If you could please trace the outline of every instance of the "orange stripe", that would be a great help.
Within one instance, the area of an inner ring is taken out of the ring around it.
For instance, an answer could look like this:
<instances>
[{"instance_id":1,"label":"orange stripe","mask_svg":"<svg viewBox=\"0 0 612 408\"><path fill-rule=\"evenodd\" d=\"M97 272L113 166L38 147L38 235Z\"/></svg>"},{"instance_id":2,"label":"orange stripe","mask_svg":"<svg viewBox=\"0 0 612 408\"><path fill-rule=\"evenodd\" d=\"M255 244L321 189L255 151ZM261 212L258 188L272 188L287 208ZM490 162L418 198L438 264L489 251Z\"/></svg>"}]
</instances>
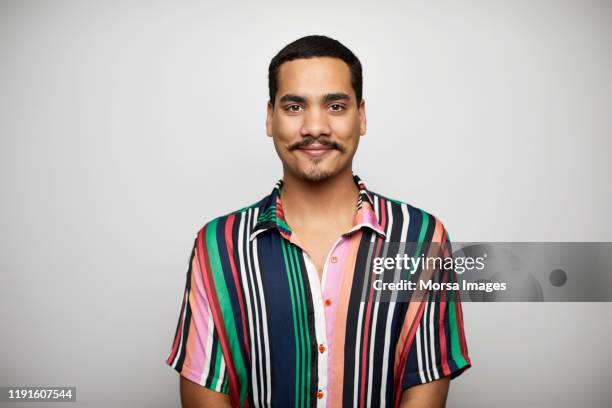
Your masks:
<instances>
[{"instance_id":1,"label":"orange stripe","mask_svg":"<svg viewBox=\"0 0 612 408\"><path fill-rule=\"evenodd\" d=\"M359 230L354 235L347 250L347 261L344 266L342 273L343 276L340 285L339 295L336 313L336 319L337 325L334 334L333 343L335 351L331 357L330 366L332 372L328 380L331 384L328 383L328 407L341 407L343 396L344 354L345 344L346 326L348 306L354 275L357 253L363 232Z\"/></svg>"}]
</instances>

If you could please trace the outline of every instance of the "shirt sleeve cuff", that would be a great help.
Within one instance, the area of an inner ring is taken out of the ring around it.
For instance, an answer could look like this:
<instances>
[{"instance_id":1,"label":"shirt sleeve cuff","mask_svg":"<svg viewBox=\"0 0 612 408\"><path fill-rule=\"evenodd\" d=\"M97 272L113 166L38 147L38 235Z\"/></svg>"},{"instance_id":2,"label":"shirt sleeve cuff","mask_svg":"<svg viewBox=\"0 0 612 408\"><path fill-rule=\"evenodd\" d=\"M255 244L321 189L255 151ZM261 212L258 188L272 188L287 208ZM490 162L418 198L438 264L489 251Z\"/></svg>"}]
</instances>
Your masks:
<instances>
[{"instance_id":1,"label":"shirt sleeve cuff","mask_svg":"<svg viewBox=\"0 0 612 408\"><path fill-rule=\"evenodd\" d=\"M444 375L443 369L442 365L436 365L436 370L430 370L430 377L425 371L421 372L423 373L415 372L406 373L402 385L403 390L413 386L430 382L448 376L452 379L456 378L472 366L469 362L465 361L464 363L453 368L449 374ZM438 375L436 377L436 371Z\"/></svg>"},{"instance_id":2,"label":"shirt sleeve cuff","mask_svg":"<svg viewBox=\"0 0 612 408\"><path fill-rule=\"evenodd\" d=\"M183 364L181 371L175 367L171 366L182 376L187 379L208 389L213 391L225 394L229 394L228 391L223 389L223 380L213 375L209 375L202 379L202 373L193 369L185 364Z\"/></svg>"}]
</instances>

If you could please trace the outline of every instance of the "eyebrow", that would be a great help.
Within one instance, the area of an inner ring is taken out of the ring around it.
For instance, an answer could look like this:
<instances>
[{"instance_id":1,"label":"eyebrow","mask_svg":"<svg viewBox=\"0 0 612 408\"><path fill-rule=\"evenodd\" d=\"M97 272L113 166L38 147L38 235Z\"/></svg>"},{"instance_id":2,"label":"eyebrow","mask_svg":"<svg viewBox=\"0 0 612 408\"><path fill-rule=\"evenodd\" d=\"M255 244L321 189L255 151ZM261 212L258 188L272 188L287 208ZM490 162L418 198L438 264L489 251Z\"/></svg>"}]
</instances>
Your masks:
<instances>
[{"instance_id":1,"label":"eyebrow","mask_svg":"<svg viewBox=\"0 0 612 408\"><path fill-rule=\"evenodd\" d=\"M340 93L330 93L326 95L323 99L324 104L325 103L333 101L346 100L350 100L350 96L345 93L344 93L338 92Z\"/></svg>"},{"instance_id":2,"label":"eyebrow","mask_svg":"<svg viewBox=\"0 0 612 408\"><path fill-rule=\"evenodd\" d=\"M333 101L346 100L350 100L350 96L348 94L340 92L334 93L329 93L325 95L322 99L323 103L327 103ZM287 102L304 103L306 102L306 98L302 96L294 94L284 94L280 99L281 103Z\"/></svg>"},{"instance_id":3,"label":"eyebrow","mask_svg":"<svg viewBox=\"0 0 612 408\"><path fill-rule=\"evenodd\" d=\"M286 102L291 102L302 103L307 102L305 98L301 96L293 94L286 94L281 97L280 100L281 103Z\"/></svg>"}]
</instances>

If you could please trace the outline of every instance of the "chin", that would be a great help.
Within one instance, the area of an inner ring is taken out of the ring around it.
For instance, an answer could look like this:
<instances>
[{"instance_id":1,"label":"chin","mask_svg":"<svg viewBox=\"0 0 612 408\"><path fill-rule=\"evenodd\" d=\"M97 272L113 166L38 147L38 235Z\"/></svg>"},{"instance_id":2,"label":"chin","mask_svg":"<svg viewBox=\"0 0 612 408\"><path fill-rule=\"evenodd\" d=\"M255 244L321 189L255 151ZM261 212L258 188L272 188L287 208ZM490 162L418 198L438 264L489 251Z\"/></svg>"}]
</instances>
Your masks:
<instances>
[{"instance_id":1,"label":"chin","mask_svg":"<svg viewBox=\"0 0 612 408\"><path fill-rule=\"evenodd\" d=\"M331 177L331 174L327 172L308 172L310 173L305 173L303 176L304 179L311 182L320 182L325 180Z\"/></svg>"},{"instance_id":2,"label":"chin","mask_svg":"<svg viewBox=\"0 0 612 408\"><path fill-rule=\"evenodd\" d=\"M323 168L315 164L307 168L302 168L298 169L297 174L301 179L306 180L312 182L318 182L323 181L330 178L338 173L327 168Z\"/></svg>"}]
</instances>

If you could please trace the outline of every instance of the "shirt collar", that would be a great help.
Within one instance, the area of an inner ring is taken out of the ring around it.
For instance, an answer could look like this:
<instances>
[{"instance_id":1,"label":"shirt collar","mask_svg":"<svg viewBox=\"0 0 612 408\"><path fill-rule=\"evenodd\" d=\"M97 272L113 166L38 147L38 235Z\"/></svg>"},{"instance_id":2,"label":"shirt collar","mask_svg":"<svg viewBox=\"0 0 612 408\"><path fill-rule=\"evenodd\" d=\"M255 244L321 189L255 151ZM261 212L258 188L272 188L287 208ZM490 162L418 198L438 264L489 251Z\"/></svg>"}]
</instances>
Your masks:
<instances>
[{"instance_id":1,"label":"shirt collar","mask_svg":"<svg viewBox=\"0 0 612 408\"><path fill-rule=\"evenodd\" d=\"M260 233L269 229L276 228L282 236L288 240L291 240L292 232L285 219L280 196L284 180L280 179L274 187L270 195L266 197L260 210L259 215L250 235L250 240ZM353 178L355 183L359 189L359 194L357 202L357 210L352 229L345 234L349 234L363 227L368 227L384 237L386 237L384 230L380 225L376 214L374 210L374 200L370 191L368 191L364 183L358 176L353 174Z\"/></svg>"}]
</instances>

